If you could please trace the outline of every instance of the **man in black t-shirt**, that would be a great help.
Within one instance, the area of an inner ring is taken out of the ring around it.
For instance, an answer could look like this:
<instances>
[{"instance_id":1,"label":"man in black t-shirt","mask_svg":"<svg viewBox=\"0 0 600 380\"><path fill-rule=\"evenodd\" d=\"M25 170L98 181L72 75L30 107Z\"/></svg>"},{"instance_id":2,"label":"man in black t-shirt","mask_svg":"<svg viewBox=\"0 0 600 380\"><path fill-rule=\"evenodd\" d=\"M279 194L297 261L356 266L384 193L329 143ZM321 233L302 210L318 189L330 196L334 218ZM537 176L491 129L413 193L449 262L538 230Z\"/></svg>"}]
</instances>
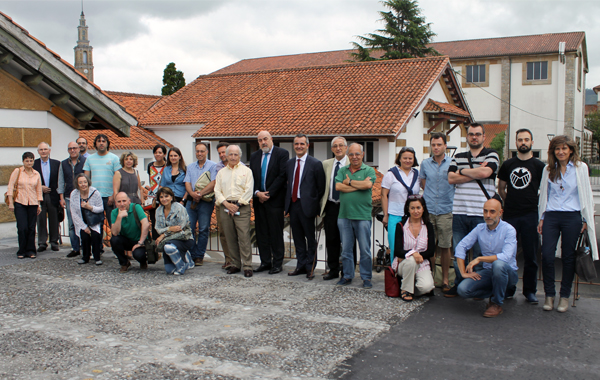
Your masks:
<instances>
[{"instance_id":1,"label":"man in black t-shirt","mask_svg":"<svg viewBox=\"0 0 600 380\"><path fill-rule=\"evenodd\" d=\"M517 156L506 161L502 164L498 175L499 181L498 192L505 202L503 219L514 227L520 240L524 258L523 287L523 293L528 302L532 304L537 304L538 300L536 296L537 284L537 272L538 266L536 260L539 239L536 227L538 223L538 193L544 165L539 159L533 157L531 150L533 143L532 133L527 129L520 129L516 133Z\"/></svg>"}]
</instances>

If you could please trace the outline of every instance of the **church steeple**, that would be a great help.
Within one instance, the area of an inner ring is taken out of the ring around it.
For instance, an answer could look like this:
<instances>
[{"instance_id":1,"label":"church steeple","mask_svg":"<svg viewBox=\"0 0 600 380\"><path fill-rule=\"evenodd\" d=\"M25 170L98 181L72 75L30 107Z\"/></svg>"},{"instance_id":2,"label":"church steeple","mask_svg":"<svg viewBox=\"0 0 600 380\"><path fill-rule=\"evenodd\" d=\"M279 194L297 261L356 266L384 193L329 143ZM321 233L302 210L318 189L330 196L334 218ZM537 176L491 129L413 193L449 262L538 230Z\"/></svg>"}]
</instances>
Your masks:
<instances>
[{"instance_id":1,"label":"church steeple","mask_svg":"<svg viewBox=\"0 0 600 380\"><path fill-rule=\"evenodd\" d=\"M75 55L75 69L77 70L85 76L93 83L93 57L92 53L93 47L89 45L88 30L82 5L82 11L80 17L78 29L78 36L77 45L74 49Z\"/></svg>"}]
</instances>

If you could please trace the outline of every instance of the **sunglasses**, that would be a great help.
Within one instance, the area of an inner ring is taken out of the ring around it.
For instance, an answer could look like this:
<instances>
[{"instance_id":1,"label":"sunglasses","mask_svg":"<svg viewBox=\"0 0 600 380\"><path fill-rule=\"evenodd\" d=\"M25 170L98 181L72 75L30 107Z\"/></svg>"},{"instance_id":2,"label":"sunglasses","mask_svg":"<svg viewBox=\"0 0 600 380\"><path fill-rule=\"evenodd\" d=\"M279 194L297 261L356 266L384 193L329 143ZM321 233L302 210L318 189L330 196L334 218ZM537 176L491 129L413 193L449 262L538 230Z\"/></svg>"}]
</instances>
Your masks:
<instances>
[{"instance_id":1,"label":"sunglasses","mask_svg":"<svg viewBox=\"0 0 600 380\"><path fill-rule=\"evenodd\" d=\"M412 194L407 197L407 199L411 200L418 199L422 199L422 196L419 194Z\"/></svg>"}]
</instances>

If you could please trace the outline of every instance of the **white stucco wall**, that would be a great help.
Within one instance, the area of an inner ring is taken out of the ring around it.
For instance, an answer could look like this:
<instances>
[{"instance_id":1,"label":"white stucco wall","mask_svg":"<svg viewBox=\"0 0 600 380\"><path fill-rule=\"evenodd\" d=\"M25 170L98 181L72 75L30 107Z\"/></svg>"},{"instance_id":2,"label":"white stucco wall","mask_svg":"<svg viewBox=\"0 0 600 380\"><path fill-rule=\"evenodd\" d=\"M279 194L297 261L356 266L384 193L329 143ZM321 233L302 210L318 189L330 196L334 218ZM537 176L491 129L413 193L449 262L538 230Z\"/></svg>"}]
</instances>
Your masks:
<instances>
[{"instance_id":1,"label":"white stucco wall","mask_svg":"<svg viewBox=\"0 0 600 380\"><path fill-rule=\"evenodd\" d=\"M153 131L157 135L170 143L174 146L180 149L187 165L195 161L195 140L192 136L196 131L202 127L202 125L195 125L172 125L150 126L145 127L145 128Z\"/></svg>"},{"instance_id":2,"label":"white stucco wall","mask_svg":"<svg viewBox=\"0 0 600 380\"><path fill-rule=\"evenodd\" d=\"M490 64L488 67L488 86L484 87L474 87L462 88L475 120L479 122L483 121L485 122L489 121L498 122L501 120L501 64ZM453 67L461 73L462 66Z\"/></svg>"}]
</instances>

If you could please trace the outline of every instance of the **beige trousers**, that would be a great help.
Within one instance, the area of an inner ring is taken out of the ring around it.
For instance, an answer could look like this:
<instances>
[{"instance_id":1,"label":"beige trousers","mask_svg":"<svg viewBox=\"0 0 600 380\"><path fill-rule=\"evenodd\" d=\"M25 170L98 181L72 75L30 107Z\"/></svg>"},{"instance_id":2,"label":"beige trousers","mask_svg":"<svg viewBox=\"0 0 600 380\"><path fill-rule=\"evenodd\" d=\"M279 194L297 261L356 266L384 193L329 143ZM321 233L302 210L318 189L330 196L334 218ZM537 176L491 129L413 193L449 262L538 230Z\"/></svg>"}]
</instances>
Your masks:
<instances>
[{"instance_id":1,"label":"beige trousers","mask_svg":"<svg viewBox=\"0 0 600 380\"><path fill-rule=\"evenodd\" d=\"M222 248L224 253L225 261L226 263L230 263L232 262L228 247L227 241L225 235L224 229L221 222L221 208L225 207L221 205L218 205L216 210L217 223L219 232L219 236Z\"/></svg>"},{"instance_id":2,"label":"beige trousers","mask_svg":"<svg viewBox=\"0 0 600 380\"><path fill-rule=\"evenodd\" d=\"M402 278L401 281L401 290L408 292L417 296L429 293L434 287L434 279L430 270L417 272L419 266L412 255L408 258L401 261L397 269L397 276Z\"/></svg>"},{"instance_id":3,"label":"beige trousers","mask_svg":"<svg viewBox=\"0 0 600 380\"><path fill-rule=\"evenodd\" d=\"M251 209L249 205L244 205L239 208L240 215L231 215L226 212L226 207L220 207L221 222L227 243L232 264L237 268L245 270L252 270L252 257L250 235L250 223Z\"/></svg>"}]
</instances>

